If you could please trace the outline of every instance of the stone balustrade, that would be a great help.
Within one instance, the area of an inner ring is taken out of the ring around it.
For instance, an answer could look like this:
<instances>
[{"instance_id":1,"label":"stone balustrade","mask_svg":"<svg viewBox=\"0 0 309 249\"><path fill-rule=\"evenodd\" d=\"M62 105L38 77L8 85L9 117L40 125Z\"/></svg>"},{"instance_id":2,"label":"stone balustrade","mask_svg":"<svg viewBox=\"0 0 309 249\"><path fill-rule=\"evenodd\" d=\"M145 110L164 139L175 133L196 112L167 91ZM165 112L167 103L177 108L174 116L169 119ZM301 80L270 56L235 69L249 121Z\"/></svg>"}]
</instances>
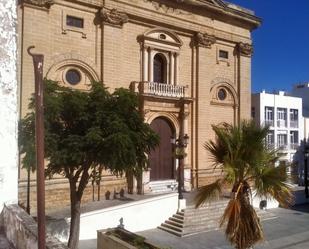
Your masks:
<instances>
[{"instance_id":1,"label":"stone balustrade","mask_svg":"<svg viewBox=\"0 0 309 249\"><path fill-rule=\"evenodd\" d=\"M131 85L131 89L135 92L139 93L140 94L152 95L156 96L167 97L179 98L186 97L186 90L187 86L174 85L170 84L153 82L149 82L145 81L147 82L132 82Z\"/></svg>"}]
</instances>

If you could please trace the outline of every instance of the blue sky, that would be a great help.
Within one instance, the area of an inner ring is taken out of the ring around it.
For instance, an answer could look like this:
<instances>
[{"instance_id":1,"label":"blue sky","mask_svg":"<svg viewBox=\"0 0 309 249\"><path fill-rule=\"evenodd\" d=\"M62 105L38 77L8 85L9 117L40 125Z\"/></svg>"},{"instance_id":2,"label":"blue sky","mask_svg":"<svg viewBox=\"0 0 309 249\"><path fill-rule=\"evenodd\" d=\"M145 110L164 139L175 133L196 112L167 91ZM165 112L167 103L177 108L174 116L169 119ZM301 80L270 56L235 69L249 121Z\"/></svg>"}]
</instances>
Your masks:
<instances>
[{"instance_id":1,"label":"blue sky","mask_svg":"<svg viewBox=\"0 0 309 249\"><path fill-rule=\"evenodd\" d=\"M300 82L309 82L309 0L296 0L292 1L288 0L227 0L230 2L255 11L255 14L263 19L262 25L258 29L253 31L254 54L252 60L252 91L257 92L264 89L270 92L277 90L290 90L293 84Z\"/></svg>"}]
</instances>

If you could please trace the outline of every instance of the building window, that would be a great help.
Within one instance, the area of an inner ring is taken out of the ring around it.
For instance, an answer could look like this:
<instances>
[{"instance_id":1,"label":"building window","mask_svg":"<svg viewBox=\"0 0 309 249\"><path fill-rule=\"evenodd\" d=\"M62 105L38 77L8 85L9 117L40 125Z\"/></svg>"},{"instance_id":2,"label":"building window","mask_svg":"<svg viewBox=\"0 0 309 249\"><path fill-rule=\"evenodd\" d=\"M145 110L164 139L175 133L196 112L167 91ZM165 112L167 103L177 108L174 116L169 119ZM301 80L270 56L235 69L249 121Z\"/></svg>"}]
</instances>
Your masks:
<instances>
[{"instance_id":1,"label":"building window","mask_svg":"<svg viewBox=\"0 0 309 249\"><path fill-rule=\"evenodd\" d=\"M298 110L296 109L290 109L290 127L293 128L298 128Z\"/></svg>"},{"instance_id":2,"label":"building window","mask_svg":"<svg viewBox=\"0 0 309 249\"><path fill-rule=\"evenodd\" d=\"M225 89L221 88L220 90L219 88L218 95L218 99L222 101L226 99L227 95L227 93Z\"/></svg>"},{"instance_id":3,"label":"building window","mask_svg":"<svg viewBox=\"0 0 309 249\"><path fill-rule=\"evenodd\" d=\"M68 15L66 17L66 25L69 26L80 28L84 28L84 19Z\"/></svg>"},{"instance_id":4,"label":"building window","mask_svg":"<svg viewBox=\"0 0 309 249\"><path fill-rule=\"evenodd\" d=\"M298 131L290 131L290 139L291 149L297 149L299 141L299 138Z\"/></svg>"},{"instance_id":5,"label":"building window","mask_svg":"<svg viewBox=\"0 0 309 249\"><path fill-rule=\"evenodd\" d=\"M287 135L285 134L278 134L277 136L278 146L279 148L284 149L286 148L287 144Z\"/></svg>"},{"instance_id":6,"label":"building window","mask_svg":"<svg viewBox=\"0 0 309 249\"><path fill-rule=\"evenodd\" d=\"M266 138L266 144L267 148L272 149L274 149L274 131L272 130L270 130L267 135Z\"/></svg>"},{"instance_id":7,"label":"building window","mask_svg":"<svg viewBox=\"0 0 309 249\"><path fill-rule=\"evenodd\" d=\"M265 109L265 125L272 126L274 126L274 108L272 107L266 106Z\"/></svg>"},{"instance_id":8,"label":"building window","mask_svg":"<svg viewBox=\"0 0 309 249\"><path fill-rule=\"evenodd\" d=\"M79 71L75 69L70 69L66 72L65 77L66 80L69 84L74 85L78 85L76 84L80 83L81 79L81 75Z\"/></svg>"},{"instance_id":9,"label":"building window","mask_svg":"<svg viewBox=\"0 0 309 249\"><path fill-rule=\"evenodd\" d=\"M224 50L219 50L219 58L224 59L228 59L228 52Z\"/></svg>"},{"instance_id":10,"label":"building window","mask_svg":"<svg viewBox=\"0 0 309 249\"><path fill-rule=\"evenodd\" d=\"M286 127L287 125L287 109L285 108L277 108L277 126L280 127Z\"/></svg>"},{"instance_id":11,"label":"building window","mask_svg":"<svg viewBox=\"0 0 309 249\"><path fill-rule=\"evenodd\" d=\"M163 54L158 53L154 56L153 63L153 81L159 83L166 83L166 79L167 65L166 60Z\"/></svg>"}]
</instances>

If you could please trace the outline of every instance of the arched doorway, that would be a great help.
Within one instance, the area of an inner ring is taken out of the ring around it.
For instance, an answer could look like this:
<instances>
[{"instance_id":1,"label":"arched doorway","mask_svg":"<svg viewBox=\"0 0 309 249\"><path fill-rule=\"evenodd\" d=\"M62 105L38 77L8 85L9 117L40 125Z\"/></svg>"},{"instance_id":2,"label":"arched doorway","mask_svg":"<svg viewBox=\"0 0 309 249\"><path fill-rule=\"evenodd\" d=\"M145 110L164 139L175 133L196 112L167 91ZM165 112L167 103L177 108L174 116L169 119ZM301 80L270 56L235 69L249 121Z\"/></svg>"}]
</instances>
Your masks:
<instances>
[{"instance_id":1,"label":"arched doorway","mask_svg":"<svg viewBox=\"0 0 309 249\"><path fill-rule=\"evenodd\" d=\"M153 130L160 136L160 143L149 155L150 169L150 180L153 181L159 180L174 179L174 167L173 152L173 148L170 139L175 133L173 128L169 122L165 118L159 117L152 121L151 125L150 125Z\"/></svg>"}]
</instances>

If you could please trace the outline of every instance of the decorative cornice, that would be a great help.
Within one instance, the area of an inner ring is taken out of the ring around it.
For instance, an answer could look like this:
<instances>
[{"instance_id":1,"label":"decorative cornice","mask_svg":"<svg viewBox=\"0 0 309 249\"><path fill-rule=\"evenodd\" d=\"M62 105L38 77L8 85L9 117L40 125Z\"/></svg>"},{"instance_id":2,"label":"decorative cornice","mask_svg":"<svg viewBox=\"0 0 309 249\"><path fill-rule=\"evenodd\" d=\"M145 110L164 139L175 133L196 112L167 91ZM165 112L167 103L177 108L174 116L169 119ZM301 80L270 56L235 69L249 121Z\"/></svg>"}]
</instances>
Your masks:
<instances>
[{"instance_id":1,"label":"decorative cornice","mask_svg":"<svg viewBox=\"0 0 309 249\"><path fill-rule=\"evenodd\" d=\"M54 0L23 0L23 3L25 3L33 5L39 7L43 7L49 9L51 6L52 5L54 4Z\"/></svg>"},{"instance_id":2,"label":"decorative cornice","mask_svg":"<svg viewBox=\"0 0 309 249\"><path fill-rule=\"evenodd\" d=\"M101 21L104 23L109 24L115 26L122 27L124 23L127 23L128 21L128 16L124 12L120 12L116 9L115 8L110 10L104 9L103 8L100 12Z\"/></svg>"},{"instance_id":3,"label":"decorative cornice","mask_svg":"<svg viewBox=\"0 0 309 249\"><path fill-rule=\"evenodd\" d=\"M215 36L211 35L209 35L206 33L197 33L194 38L194 42L195 46L199 46L202 47L211 48L211 45L215 43L216 41L216 40Z\"/></svg>"},{"instance_id":4,"label":"decorative cornice","mask_svg":"<svg viewBox=\"0 0 309 249\"><path fill-rule=\"evenodd\" d=\"M251 44L247 43L240 42L239 44L238 42L238 50L240 55L250 57L253 53L253 46Z\"/></svg>"}]
</instances>

